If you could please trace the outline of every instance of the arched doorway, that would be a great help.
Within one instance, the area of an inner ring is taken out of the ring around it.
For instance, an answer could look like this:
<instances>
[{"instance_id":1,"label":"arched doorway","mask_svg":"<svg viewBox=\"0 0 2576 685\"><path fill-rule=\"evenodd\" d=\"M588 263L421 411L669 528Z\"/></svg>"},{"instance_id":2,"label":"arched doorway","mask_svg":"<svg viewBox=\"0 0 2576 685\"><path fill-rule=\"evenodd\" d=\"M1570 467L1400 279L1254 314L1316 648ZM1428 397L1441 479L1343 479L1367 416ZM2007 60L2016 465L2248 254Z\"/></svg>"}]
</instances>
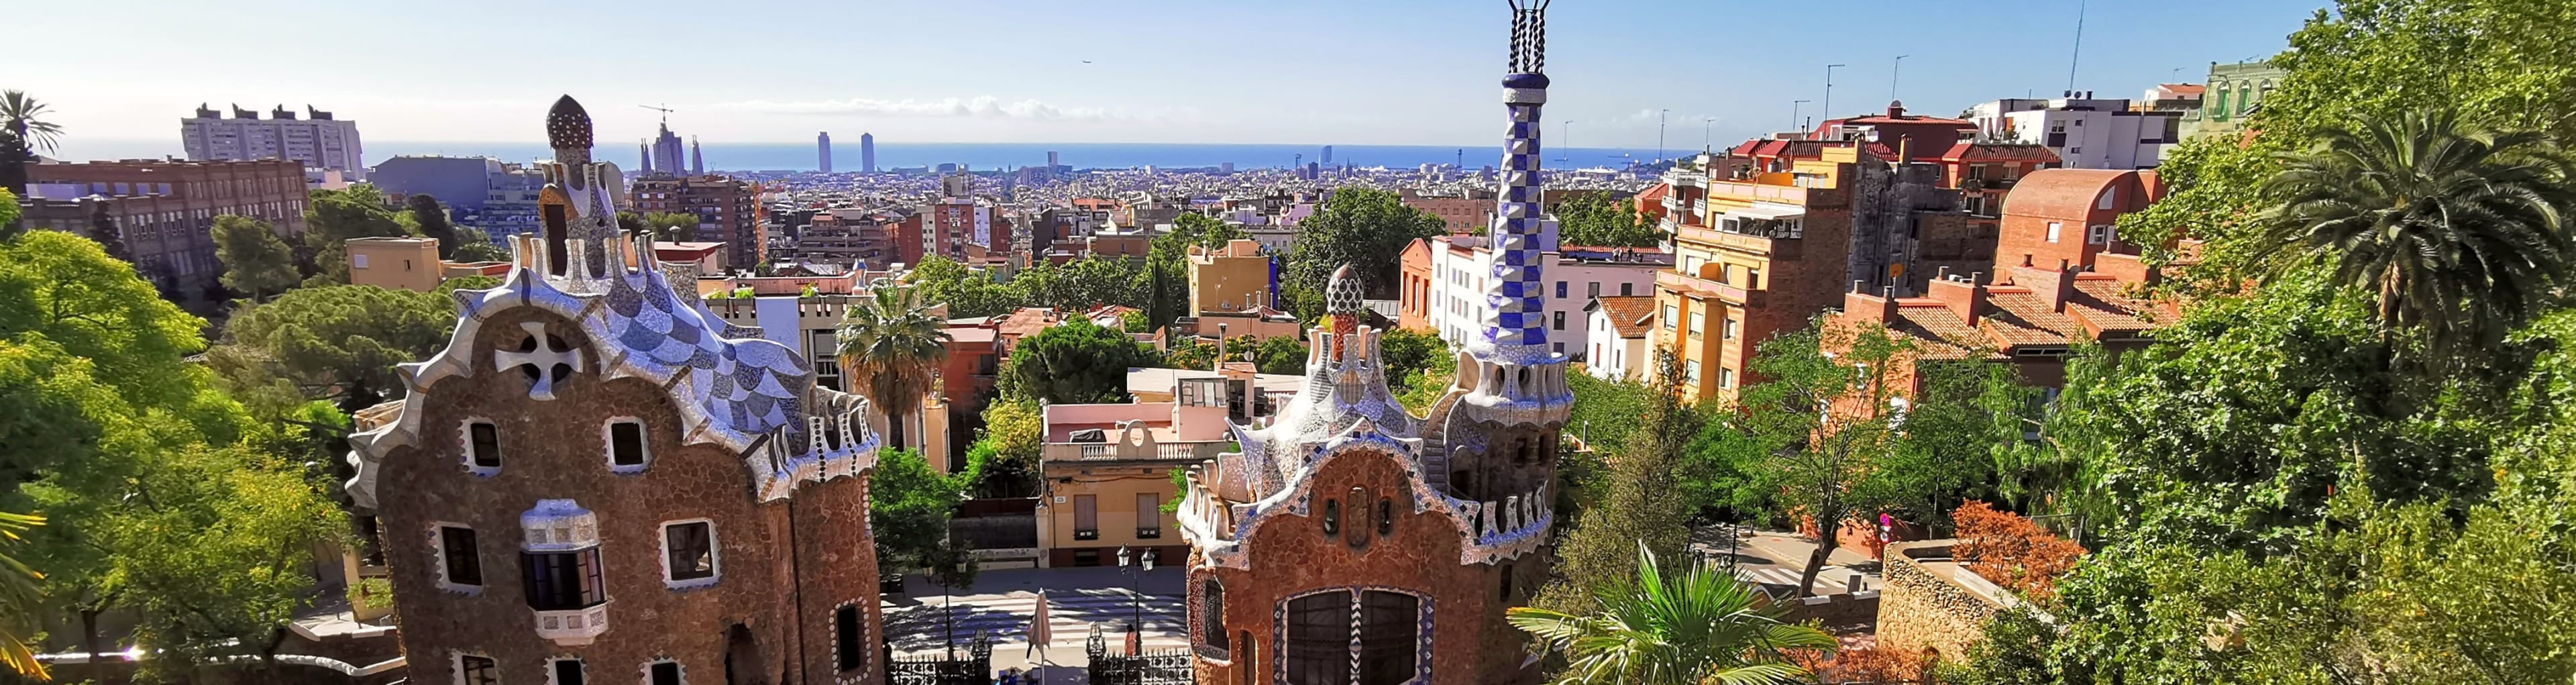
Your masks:
<instances>
[{"instance_id":1,"label":"arched doorway","mask_svg":"<svg viewBox=\"0 0 2576 685\"><path fill-rule=\"evenodd\" d=\"M765 674L758 648L747 627L736 622L728 628L725 640L724 663L725 682L729 685L772 685L773 681Z\"/></svg>"}]
</instances>

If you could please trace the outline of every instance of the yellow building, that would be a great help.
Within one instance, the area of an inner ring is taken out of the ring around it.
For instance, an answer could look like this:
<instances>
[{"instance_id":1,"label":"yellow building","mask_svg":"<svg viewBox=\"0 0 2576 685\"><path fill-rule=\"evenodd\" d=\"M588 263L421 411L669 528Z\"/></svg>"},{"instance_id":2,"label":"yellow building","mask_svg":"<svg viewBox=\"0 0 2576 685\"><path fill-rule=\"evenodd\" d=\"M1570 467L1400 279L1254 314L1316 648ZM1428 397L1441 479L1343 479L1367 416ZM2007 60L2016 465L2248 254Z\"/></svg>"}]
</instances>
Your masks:
<instances>
[{"instance_id":1,"label":"yellow building","mask_svg":"<svg viewBox=\"0 0 2576 685\"><path fill-rule=\"evenodd\" d=\"M1123 404L1060 404L1044 407L1044 444L1041 449L1043 489L1036 512L1040 564L1050 567L1114 565L1118 548L1129 547L1156 554L1157 564L1180 564L1189 550L1162 509L1176 494L1171 472L1203 462L1233 447L1228 430L1228 387L1252 378L1233 379L1212 371L1170 377L1168 401L1141 401Z\"/></svg>"},{"instance_id":2,"label":"yellow building","mask_svg":"<svg viewBox=\"0 0 2576 685\"><path fill-rule=\"evenodd\" d=\"M442 282L446 269L438 254L438 240L429 238L391 237L369 237L348 240L345 245L351 284L426 292L433 290Z\"/></svg>"},{"instance_id":3,"label":"yellow building","mask_svg":"<svg viewBox=\"0 0 2576 685\"><path fill-rule=\"evenodd\" d=\"M1682 367L1684 395L1693 399L1732 401L1747 379L1746 371L1759 343L1775 334L1804 327L1810 318L1838 302L1845 285L1852 221L1849 193L1841 188L1854 163L1853 149L1823 149L1823 159L1796 160L1771 171L1740 167L1725 156L1703 155L1699 166L1669 172L1663 229L1674 235L1675 269L1657 274L1653 345L1673 351ZM1709 178L1710 167L1720 169L1720 178Z\"/></svg>"},{"instance_id":4,"label":"yellow building","mask_svg":"<svg viewBox=\"0 0 2576 685\"><path fill-rule=\"evenodd\" d=\"M1270 261L1260 251L1260 244L1250 239L1235 239L1216 251L1193 247L1189 256L1188 275L1190 298L1188 315L1194 317L1204 316L1206 312L1240 312L1271 304Z\"/></svg>"}]
</instances>

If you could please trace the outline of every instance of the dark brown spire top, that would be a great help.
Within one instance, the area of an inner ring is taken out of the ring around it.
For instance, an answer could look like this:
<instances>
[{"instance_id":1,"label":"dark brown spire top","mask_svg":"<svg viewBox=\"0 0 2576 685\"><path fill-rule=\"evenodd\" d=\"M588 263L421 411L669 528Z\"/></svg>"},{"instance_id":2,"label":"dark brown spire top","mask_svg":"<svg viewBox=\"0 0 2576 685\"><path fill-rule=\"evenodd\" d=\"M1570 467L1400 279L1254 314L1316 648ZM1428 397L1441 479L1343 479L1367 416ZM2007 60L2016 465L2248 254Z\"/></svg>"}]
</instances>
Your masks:
<instances>
[{"instance_id":1,"label":"dark brown spire top","mask_svg":"<svg viewBox=\"0 0 2576 685\"><path fill-rule=\"evenodd\" d=\"M583 107L567 94L561 97L552 107L547 117L547 130L552 149L563 150L569 149L588 150L593 144L592 122Z\"/></svg>"}]
</instances>

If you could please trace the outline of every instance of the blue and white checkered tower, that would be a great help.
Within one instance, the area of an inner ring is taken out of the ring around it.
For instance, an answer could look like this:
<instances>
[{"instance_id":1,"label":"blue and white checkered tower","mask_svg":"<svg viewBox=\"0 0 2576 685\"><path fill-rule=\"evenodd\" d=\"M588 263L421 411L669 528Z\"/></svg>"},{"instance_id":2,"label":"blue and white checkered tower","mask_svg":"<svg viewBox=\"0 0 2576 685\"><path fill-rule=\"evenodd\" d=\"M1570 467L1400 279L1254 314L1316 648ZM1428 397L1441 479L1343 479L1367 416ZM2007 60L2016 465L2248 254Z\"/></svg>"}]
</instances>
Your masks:
<instances>
[{"instance_id":1,"label":"blue and white checkered tower","mask_svg":"<svg viewBox=\"0 0 2576 685\"><path fill-rule=\"evenodd\" d=\"M1551 349L1542 255L1549 246L1542 245L1544 218L1541 214L1541 114L1550 80L1544 75L1544 11L1550 0L1511 0L1513 16L1509 73L1503 78L1504 98L1510 120L1500 170L1497 210L1489 231L1493 244L1481 334L1469 342L1466 351L1479 368L1466 404L1484 409L1496 420L1542 424L1561 424L1570 395L1564 383L1564 356ZM1492 415L1489 410L1514 409L1513 416Z\"/></svg>"}]
</instances>

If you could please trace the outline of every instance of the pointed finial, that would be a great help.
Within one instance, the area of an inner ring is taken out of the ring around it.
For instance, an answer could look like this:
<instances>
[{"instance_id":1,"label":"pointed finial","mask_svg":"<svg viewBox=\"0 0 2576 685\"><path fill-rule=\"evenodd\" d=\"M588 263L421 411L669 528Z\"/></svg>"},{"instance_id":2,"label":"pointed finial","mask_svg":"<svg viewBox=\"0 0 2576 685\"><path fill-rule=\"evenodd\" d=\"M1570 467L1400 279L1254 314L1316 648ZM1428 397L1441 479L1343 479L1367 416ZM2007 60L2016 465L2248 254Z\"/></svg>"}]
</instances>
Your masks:
<instances>
[{"instance_id":1,"label":"pointed finial","mask_svg":"<svg viewBox=\"0 0 2576 685\"><path fill-rule=\"evenodd\" d=\"M567 93L559 98L552 107L547 117L547 130L551 147L558 150L575 149L587 150L593 145L592 122L585 109Z\"/></svg>"}]
</instances>

